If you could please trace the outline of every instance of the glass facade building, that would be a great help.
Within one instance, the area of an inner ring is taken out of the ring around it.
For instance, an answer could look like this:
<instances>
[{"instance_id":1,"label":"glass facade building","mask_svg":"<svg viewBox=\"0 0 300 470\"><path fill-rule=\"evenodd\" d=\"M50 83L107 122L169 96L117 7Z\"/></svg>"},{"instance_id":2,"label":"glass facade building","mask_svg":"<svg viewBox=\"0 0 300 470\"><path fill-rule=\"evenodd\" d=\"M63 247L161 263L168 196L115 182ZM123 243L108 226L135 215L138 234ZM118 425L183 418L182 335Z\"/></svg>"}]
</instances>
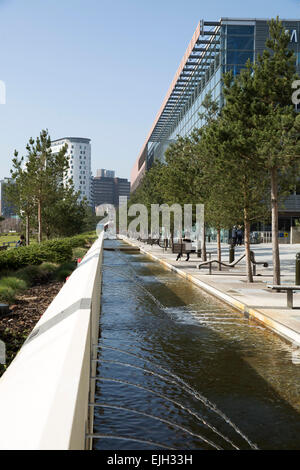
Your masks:
<instances>
[{"instance_id":1,"label":"glass facade building","mask_svg":"<svg viewBox=\"0 0 300 470\"><path fill-rule=\"evenodd\" d=\"M223 104L222 85L222 77L224 73L231 70L235 76L245 65L248 59L252 61L256 60L258 54L262 54L269 34L268 20L258 19L238 19L222 18L218 21L201 21L198 25L155 120L132 170L131 179L132 191L137 187L143 175L151 166L155 158L163 161L165 152L171 142L175 141L178 135L183 136L189 135L194 128L203 126L203 122L199 116L203 111L202 103L208 92L212 92L212 98L218 102L221 108ZM290 34L290 48L294 50L295 54L298 74L300 71L300 50L299 46L300 26L300 20L282 20L284 27ZM299 215L300 213L300 200L299 202Z\"/></svg>"}]
</instances>

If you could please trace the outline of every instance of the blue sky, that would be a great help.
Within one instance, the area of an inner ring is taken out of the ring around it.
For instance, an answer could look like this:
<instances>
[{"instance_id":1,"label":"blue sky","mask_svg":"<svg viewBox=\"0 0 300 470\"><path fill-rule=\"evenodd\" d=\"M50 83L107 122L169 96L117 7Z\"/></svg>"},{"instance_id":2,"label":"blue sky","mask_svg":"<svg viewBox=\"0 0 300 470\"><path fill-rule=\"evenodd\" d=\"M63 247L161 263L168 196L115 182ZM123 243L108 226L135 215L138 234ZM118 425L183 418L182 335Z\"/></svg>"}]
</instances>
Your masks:
<instances>
[{"instance_id":1,"label":"blue sky","mask_svg":"<svg viewBox=\"0 0 300 470\"><path fill-rule=\"evenodd\" d=\"M0 80L5 81L7 89L7 104L0 106L0 178L8 176L14 148L24 154L26 143L31 136L35 137L42 128L48 128L53 139L68 136L88 137L92 139L92 167L114 169L119 177L129 177L131 169L144 141L180 61L200 19L215 20L222 16L263 18L279 16L283 18L300 18L300 0L252 0L248 3L237 0L184 0L116 0L112 1L94 0L0 0Z\"/></svg>"}]
</instances>

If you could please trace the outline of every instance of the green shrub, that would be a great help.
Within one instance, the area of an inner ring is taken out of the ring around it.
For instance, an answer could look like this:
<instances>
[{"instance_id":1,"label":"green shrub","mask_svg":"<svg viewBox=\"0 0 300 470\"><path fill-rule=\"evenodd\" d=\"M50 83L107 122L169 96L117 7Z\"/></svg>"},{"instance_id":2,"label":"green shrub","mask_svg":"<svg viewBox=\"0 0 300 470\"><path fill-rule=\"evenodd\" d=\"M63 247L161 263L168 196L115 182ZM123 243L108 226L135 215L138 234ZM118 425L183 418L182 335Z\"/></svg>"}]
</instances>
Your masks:
<instances>
[{"instance_id":1,"label":"green shrub","mask_svg":"<svg viewBox=\"0 0 300 470\"><path fill-rule=\"evenodd\" d=\"M14 302L16 294L16 290L15 290L10 287L3 285L2 287L0 284L0 301L10 303Z\"/></svg>"},{"instance_id":2,"label":"green shrub","mask_svg":"<svg viewBox=\"0 0 300 470\"><path fill-rule=\"evenodd\" d=\"M65 239L53 240L45 242L41 244L33 244L27 247L21 247L0 253L0 271L2 272L8 270L16 270L29 265L39 265L45 262L50 262L60 264L72 259L72 247L69 241Z\"/></svg>"},{"instance_id":3,"label":"green shrub","mask_svg":"<svg viewBox=\"0 0 300 470\"><path fill-rule=\"evenodd\" d=\"M58 266L58 265L53 263L47 262L43 262L39 267L40 270L49 274L51 274L55 272L57 270Z\"/></svg>"},{"instance_id":4,"label":"green shrub","mask_svg":"<svg viewBox=\"0 0 300 470\"><path fill-rule=\"evenodd\" d=\"M97 239L97 235L95 233L91 232L67 238L55 239L44 242L40 244L34 243L29 246L9 250L5 252L0 252L0 271L2 274L8 271L15 271L28 266L36 266L48 263L61 264L71 260L73 256L73 250L77 250L75 257L81 257L85 254L84 249L90 243Z\"/></svg>"},{"instance_id":5,"label":"green shrub","mask_svg":"<svg viewBox=\"0 0 300 470\"><path fill-rule=\"evenodd\" d=\"M28 286L27 282L25 280L17 278L18 277L4 277L0 279L0 286L9 287L13 289L13 290L20 291L25 290Z\"/></svg>"},{"instance_id":6,"label":"green shrub","mask_svg":"<svg viewBox=\"0 0 300 470\"><path fill-rule=\"evenodd\" d=\"M66 281L67 277L69 277L71 275L72 271L66 269L64 270L59 270L55 275L55 280L62 282Z\"/></svg>"},{"instance_id":7,"label":"green shrub","mask_svg":"<svg viewBox=\"0 0 300 470\"><path fill-rule=\"evenodd\" d=\"M74 249L73 250L73 255L74 259L83 258L87 252L87 250L88 249L79 247Z\"/></svg>"},{"instance_id":8,"label":"green shrub","mask_svg":"<svg viewBox=\"0 0 300 470\"><path fill-rule=\"evenodd\" d=\"M26 267L21 269L16 272L16 276L20 279L24 280L27 284L29 286L31 286L40 281L41 275L41 271L39 266L28 266Z\"/></svg>"},{"instance_id":9,"label":"green shrub","mask_svg":"<svg viewBox=\"0 0 300 470\"><path fill-rule=\"evenodd\" d=\"M67 277L69 277L76 268L76 266L77 266L75 262L68 262L70 263L65 263L60 266L56 271L54 274L54 279L58 281L65 281Z\"/></svg>"}]
</instances>

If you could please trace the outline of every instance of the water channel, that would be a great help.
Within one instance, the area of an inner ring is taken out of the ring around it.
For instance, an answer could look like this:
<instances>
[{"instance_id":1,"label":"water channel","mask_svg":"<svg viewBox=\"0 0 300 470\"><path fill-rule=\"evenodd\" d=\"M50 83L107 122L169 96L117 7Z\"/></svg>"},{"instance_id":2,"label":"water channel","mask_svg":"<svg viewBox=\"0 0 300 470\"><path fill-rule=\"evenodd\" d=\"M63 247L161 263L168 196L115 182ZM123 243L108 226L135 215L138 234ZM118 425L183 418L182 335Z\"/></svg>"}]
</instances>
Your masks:
<instances>
[{"instance_id":1,"label":"water channel","mask_svg":"<svg viewBox=\"0 0 300 470\"><path fill-rule=\"evenodd\" d=\"M124 242L106 240L104 255L102 307L99 338L94 433L98 435L94 440L94 449L107 450L175 449L179 450L200 449L300 449L300 361L296 362L293 347L267 329L230 308L134 249L123 251L122 247L129 247Z\"/></svg>"}]
</instances>

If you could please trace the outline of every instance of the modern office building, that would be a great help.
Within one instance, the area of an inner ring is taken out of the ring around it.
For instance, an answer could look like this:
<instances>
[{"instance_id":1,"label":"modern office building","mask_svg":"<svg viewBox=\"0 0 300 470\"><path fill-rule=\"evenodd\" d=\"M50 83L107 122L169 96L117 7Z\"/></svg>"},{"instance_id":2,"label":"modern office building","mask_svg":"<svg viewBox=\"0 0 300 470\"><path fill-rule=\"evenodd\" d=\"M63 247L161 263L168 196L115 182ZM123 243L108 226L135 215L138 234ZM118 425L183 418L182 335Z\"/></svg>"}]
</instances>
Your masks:
<instances>
[{"instance_id":1,"label":"modern office building","mask_svg":"<svg viewBox=\"0 0 300 470\"><path fill-rule=\"evenodd\" d=\"M3 217L8 218L15 217L17 212L15 207L13 207L11 203L9 203L5 194L5 189L10 182L14 181L10 178L5 178L2 180L0 180L0 215Z\"/></svg>"},{"instance_id":2,"label":"modern office building","mask_svg":"<svg viewBox=\"0 0 300 470\"><path fill-rule=\"evenodd\" d=\"M198 115L204 110L201 105L208 92L212 92L212 98L218 101L221 108L223 104L222 86L222 75L231 69L234 75L238 74L248 60L255 61L258 54L262 55L269 32L268 19L244 19L222 18L218 21L200 21L179 67L132 170L131 177L131 191L135 190L144 174L151 166L155 158L163 161L165 152L171 142L175 141L178 135L183 136L188 136L195 127L201 127L203 123ZM300 73L300 20L282 20L284 26L290 34L290 48L295 51L297 69ZM300 217L300 195L294 194L288 201L286 208L282 217L286 216L289 221L291 217Z\"/></svg>"},{"instance_id":3,"label":"modern office building","mask_svg":"<svg viewBox=\"0 0 300 470\"><path fill-rule=\"evenodd\" d=\"M119 197L124 196L129 198L130 194L130 183L127 179L119 178L115 177L115 172L113 171L101 169L96 172L97 176L92 179L92 189L95 207L96 207L102 204L111 204L118 208L119 205Z\"/></svg>"},{"instance_id":4,"label":"modern office building","mask_svg":"<svg viewBox=\"0 0 300 470\"><path fill-rule=\"evenodd\" d=\"M80 201L84 198L88 200L90 205L93 205L93 200L91 182L92 178L91 165L91 140L86 138L69 137L65 137L51 142L52 153L59 152L63 146L67 145L68 147L67 154L70 164L68 172L67 179L72 179L75 190L80 192Z\"/></svg>"}]
</instances>

